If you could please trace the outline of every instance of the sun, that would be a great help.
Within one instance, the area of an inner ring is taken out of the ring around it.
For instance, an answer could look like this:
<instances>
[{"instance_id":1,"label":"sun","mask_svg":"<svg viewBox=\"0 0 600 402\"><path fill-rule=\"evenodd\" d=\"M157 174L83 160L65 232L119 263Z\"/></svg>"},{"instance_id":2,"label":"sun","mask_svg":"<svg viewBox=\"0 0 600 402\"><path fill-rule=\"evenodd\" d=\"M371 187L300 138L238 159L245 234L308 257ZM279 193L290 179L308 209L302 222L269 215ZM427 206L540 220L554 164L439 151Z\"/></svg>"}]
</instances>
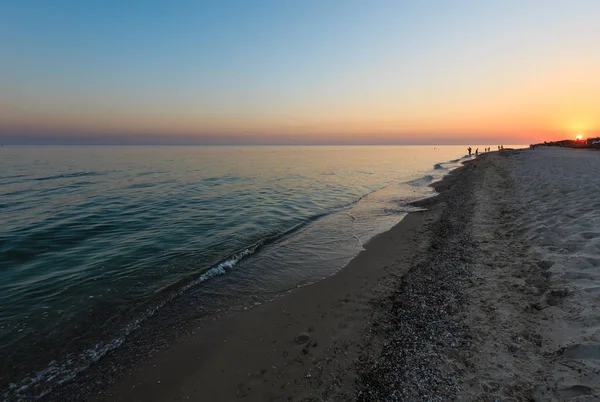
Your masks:
<instances>
[{"instance_id":1,"label":"sun","mask_svg":"<svg viewBox=\"0 0 600 402\"><path fill-rule=\"evenodd\" d=\"M583 135L581 134L577 134L576 136L576 140L579 141L581 141L583 139Z\"/></svg>"}]
</instances>

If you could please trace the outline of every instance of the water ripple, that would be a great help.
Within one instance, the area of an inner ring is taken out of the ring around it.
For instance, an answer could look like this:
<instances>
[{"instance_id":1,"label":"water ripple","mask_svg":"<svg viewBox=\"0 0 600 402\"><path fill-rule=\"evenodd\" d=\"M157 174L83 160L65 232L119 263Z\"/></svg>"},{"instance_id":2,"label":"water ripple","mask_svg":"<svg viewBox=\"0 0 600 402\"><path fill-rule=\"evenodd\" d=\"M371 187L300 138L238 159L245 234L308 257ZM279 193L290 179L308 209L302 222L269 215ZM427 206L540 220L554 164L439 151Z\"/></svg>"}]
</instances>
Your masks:
<instances>
[{"instance_id":1,"label":"water ripple","mask_svg":"<svg viewBox=\"0 0 600 402\"><path fill-rule=\"evenodd\" d=\"M356 243L398 221L405 211L398 203L398 192L410 195L449 168L433 170L433 164L459 156L458 149L447 148L444 158L425 149L395 147L203 148L152 147L144 148L17 148L3 147L0 151L2 230L0 234L0 356L0 396L22 398L43 394L116 347L158 309L193 288L206 288L208 297L196 301L197 307L246 292L271 294L321 276L357 252ZM390 186L411 181L407 188ZM227 288L218 288L226 278ZM345 211L352 207L351 220Z\"/></svg>"}]
</instances>

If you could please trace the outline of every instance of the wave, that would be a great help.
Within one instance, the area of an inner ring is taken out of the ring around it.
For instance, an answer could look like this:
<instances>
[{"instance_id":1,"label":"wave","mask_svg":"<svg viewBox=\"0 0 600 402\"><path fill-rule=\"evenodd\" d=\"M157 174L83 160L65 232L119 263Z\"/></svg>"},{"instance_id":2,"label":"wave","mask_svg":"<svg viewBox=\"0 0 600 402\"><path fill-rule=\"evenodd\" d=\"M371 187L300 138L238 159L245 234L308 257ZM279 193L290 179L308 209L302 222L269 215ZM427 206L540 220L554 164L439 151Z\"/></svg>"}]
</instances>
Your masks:
<instances>
[{"instance_id":1,"label":"wave","mask_svg":"<svg viewBox=\"0 0 600 402\"><path fill-rule=\"evenodd\" d=\"M199 180L199 183L206 185L213 186L217 186L221 185L225 183L233 183L243 181L248 179L247 177L239 176L221 176L217 177L209 177Z\"/></svg>"},{"instance_id":2,"label":"wave","mask_svg":"<svg viewBox=\"0 0 600 402\"><path fill-rule=\"evenodd\" d=\"M146 310L122 329L120 334L108 342L101 342L79 354L75 359L70 358L62 362L52 362L44 369L22 380L17 384L10 384L8 389L2 396L5 401L11 398L23 399L32 398L36 399L43 397L56 387L70 380L111 351L122 345L131 333L140 327L141 323L151 317L167 303L191 288L214 277L225 274L246 257L256 252L259 246L244 250L205 272L196 279L179 289L179 291L150 308ZM31 387L40 389L31 393Z\"/></svg>"},{"instance_id":3,"label":"wave","mask_svg":"<svg viewBox=\"0 0 600 402\"><path fill-rule=\"evenodd\" d=\"M450 164L456 164L461 162L466 159L468 159L468 156L466 156L459 158L450 160L445 162L441 162L434 165L434 169L446 169L448 168L443 166L445 165Z\"/></svg>"},{"instance_id":4,"label":"wave","mask_svg":"<svg viewBox=\"0 0 600 402\"><path fill-rule=\"evenodd\" d=\"M426 175L419 178L406 182L406 184L408 184L412 186L424 186L429 185L434 178L432 175Z\"/></svg>"},{"instance_id":5,"label":"wave","mask_svg":"<svg viewBox=\"0 0 600 402\"><path fill-rule=\"evenodd\" d=\"M416 207L412 207L409 205L405 205L400 208L384 208L383 210L384 214L391 215L405 215L415 211L417 211L421 209Z\"/></svg>"},{"instance_id":6,"label":"wave","mask_svg":"<svg viewBox=\"0 0 600 402\"><path fill-rule=\"evenodd\" d=\"M357 170L341 169L343 170L338 170L326 172L322 173L321 176L334 176L342 174L354 174L371 175L375 174L375 173L371 171L361 170Z\"/></svg>"},{"instance_id":7,"label":"wave","mask_svg":"<svg viewBox=\"0 0 600 402\"><path fill-rule=\"evenodd\" d=\"M17 175L12 175L0 176L0 185L3 185L14 184L22 182L24 177L28 177L30 175L26 174L15 174Z\"/></svg>"},{"instance_id":8,"label":"wave","mask_svg":"<svg viewBox=\"0 0 600 402\"><path fill-rule=\"evenodd\" d=\"M36 181L43 181L59 179L63 179L83 177L99 176L104 174L105 173L97 172L74 172L76 173L62 174L48 176L36 178L31 179L31 180Z\"/></svg>"},{"instance_id":9,"label":"wave","mask_svg":"<svg viewBox=\"0 0 600 402\"><path fill-rule=\"evenodd\" d=\"M109 341L99 343L87 349L74 358L69 358L62 362L51 361L47 367L25 378L18 383L9 385L8 389L2 396L2 400L11 400L8 398L25 399L37 399L46 395L58 386L70 380L106 355L106 354L122 345L130 334L139 328L141 324L174 299L182 295L187 291L215 277L226 274L244 259L258 252L266 246L275 243L306 226L316 220L329 214L324 213L315 215L284 231L279 232L265 238L251 246L235 253L218 264L205 271L199 277L179 281L158 291L158 301L153 306L146 309L120 331L118 335Z\"/></svg>"},{"instance_id":10,"label":"wave","mask_svg":"<svg viewBox=\"0 0 600 402\"><path fill-rule=\"evenodd\" d=\"M141 177L150 176L154 175L168 173L165 171L149 171L147 172L141 172L137 173L137 177Z\"/></svg>"},{"instance_id":11,"label":"wave","mask_svg":"<svg viewBox=\"0 0 600 402\"><path fill-rule=\"evenodd\" d=\"M266 246L276 243L313 222L339 210L335 210L313 215L286 230L278 231L239 251L234 253L216 265L203 272L198 276L180 280L168 286L162 288L155 293L154 304L138 314L136 318L119 331L117 335L108 341L100 342L82 352L74 357L69 357L63 361L52 361L43 369L26 377L17 383L10 384L8 389L2 396L2 400L40 398L46 395L58 386L69 381L110 352L120 347L131 333L139 328L142 323L151 317L168 303L193 288L213 278L226 274L247 257L257 253Z\"/></svg>"},{"instance_id":12,"label":"wave","mask_svg":"<svg viewBox=\"0 0 600 402\"><path fill-rule=\"evenodd\" d=\"M236 265L243 259L248 256L255 253L259 247L257 246L250 249L246 249L214 267L202 274L196 279L190 282L186 285L180 288L176 295L180 295L191 288L196 286L214 277L226 274L228 270L232 269Z\"/></svg>"}]
</instances>

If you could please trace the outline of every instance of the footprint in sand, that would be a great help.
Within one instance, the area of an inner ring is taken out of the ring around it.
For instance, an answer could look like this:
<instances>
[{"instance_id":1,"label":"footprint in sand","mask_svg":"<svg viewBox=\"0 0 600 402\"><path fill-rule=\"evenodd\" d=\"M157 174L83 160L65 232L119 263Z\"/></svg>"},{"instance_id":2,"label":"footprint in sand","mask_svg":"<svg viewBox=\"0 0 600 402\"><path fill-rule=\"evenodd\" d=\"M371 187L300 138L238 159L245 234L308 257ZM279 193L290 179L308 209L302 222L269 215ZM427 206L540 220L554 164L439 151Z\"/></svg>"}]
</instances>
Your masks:
<instances>
[{"instance_id":1,"label":"footprint in sand","mask_svg":"<svg viewBox=\"0 0 600 402\"><path fill-rule=\"evenodd\" d=\"M588 240L595 238L599 236L600 236L600 233L594 232L580 232L579 235L582 238Z\"/></svg>"},{"instance_id":2,"label":"footprint in sand","mask_svg":"<svg viewBox=\"0 0 600 402\"><path fill-rule=\"evenodd\" d=\"M596 392L594 389L583 385L576 385L563 389L557 391L561 399L573 398L588 395L592 395Z\"/></svg>"},{"instance_id":3,"label":"footprint in sand","mask_svg":"<svg viewBox=\"0 0 600 402\"><path fill-rule=\"evenodd\" d=\"M556 306L568 295L568 291L566 289L563 289L559 290L553 290L549 292L546 296L546 303L551 306Z\"/></svg>"},{"instance_id":4,"label":"footprint in sand","mask_svg":"<svg viewBox=\"0 0 600 402\"><path fill-rule=\"evenodd\" d=\"M542 260L537 262L538 267L544 270L547 270L551 268L554 264L553 262L549 261Z\"/></svg>"},{"instance_id":5,"label":"footprint in sand","mask_svg":"<svg viewBox=\"0 0 600 402\"><path fill-rule=\"evenodd\" d=\"M563 355L568 358L576 360L600 360L600 344L579 344L567 348L563 351Z\"/></svg>"}]
</instances>

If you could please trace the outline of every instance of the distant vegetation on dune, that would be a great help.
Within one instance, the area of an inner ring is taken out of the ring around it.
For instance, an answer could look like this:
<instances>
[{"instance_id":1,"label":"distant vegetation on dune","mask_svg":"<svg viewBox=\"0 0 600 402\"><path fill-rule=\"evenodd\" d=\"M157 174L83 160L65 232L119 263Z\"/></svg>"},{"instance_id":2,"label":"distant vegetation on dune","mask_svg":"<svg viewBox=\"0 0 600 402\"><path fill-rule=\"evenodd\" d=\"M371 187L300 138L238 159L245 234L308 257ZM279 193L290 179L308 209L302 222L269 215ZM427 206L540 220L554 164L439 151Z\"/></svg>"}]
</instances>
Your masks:
<instances>
[{"instance_id":1,"label":"distant vegetation on dune","mask_svg":"<svg viewBox=\"0 0 600 402\"><path fill-rule=\"evenodd\" d=\"M575 148L600 149L600 137L596 138L592 138L584 140L573 140L567 139L558 141L548 142L544 142L535 145L537 146L543 145L546 146L553 146Z\"/></svg>"}]
</instances>

